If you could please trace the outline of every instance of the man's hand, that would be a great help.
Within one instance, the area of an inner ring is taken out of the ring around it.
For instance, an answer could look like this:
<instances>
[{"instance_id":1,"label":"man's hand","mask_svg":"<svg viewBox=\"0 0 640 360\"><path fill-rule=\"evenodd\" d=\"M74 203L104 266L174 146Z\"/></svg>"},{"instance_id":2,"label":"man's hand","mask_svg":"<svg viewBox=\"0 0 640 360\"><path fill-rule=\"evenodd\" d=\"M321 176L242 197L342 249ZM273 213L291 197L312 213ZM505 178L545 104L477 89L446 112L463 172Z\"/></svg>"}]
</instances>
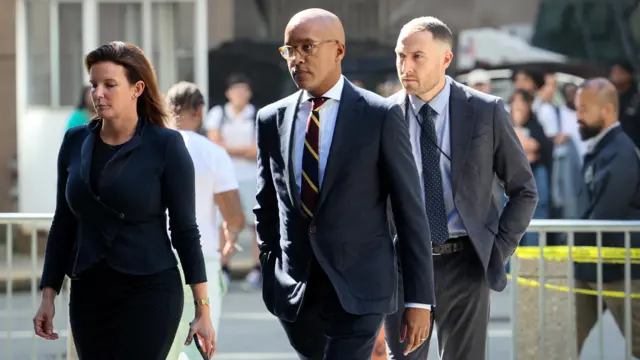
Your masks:
<instances>
[{"instance_id":1,"label":"man's hand","mask_svg":"<svg viewBox=\"0 0 640 360\"><path fill-rule=\"evenodd\" d=\"M237 243L237 237L239 233L240 233L242 229L230 228L226 221L223 226L225 242L222 253L222 257L227 257L233 254L235 250L242 251L242 249Z\"/></svg>"},{"instance_id":2,"label":"man's hand","mask_svg":"<svg viewBox=\"0 0 640 360\"><path fill-rule=\"evenodd\" d=\"M401 333L400 342L406 341L404 354L405 356L412 352L421 346L429 337L431 329L431 311L421 308L405 308L402 319L401 326Z\"/></svg>"}]
</instances>

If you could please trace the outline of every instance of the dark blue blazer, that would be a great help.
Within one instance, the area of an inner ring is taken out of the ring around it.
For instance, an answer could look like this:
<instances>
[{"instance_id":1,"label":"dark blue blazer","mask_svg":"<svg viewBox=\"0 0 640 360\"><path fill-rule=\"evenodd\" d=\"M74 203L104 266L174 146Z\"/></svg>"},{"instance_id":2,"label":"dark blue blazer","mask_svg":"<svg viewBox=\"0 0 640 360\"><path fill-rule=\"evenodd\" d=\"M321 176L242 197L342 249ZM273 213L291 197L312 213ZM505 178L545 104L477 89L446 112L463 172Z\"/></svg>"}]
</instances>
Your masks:
<instances>
[{"instance_id":1,"label":"dark blue blazer","mask_svg":"<svg viewBox=\"0 0 640 360\"><path fill-rule=\"evenodd\" d=\"M102 259L113 269L127 274L148 275L176 266L177 261L172 250L172 243L180 258L187 284L206 282L205 267L195 215L195 193L194 166L181 135L176 131L156 126L141 119L133 137L125 143L103 169L99 181L100 198L90 188L90 173L93 150L99 135L101 120L94 120L86 125L70 129L66 132L59 152L56 208L46 247L44 267L40 287L52 287L59 293L65 274L72 278L81 277L83 272ZM172 240L168 237L166 213L167 208Z\"/></svg>"},{"instance_id":2,"label":"dark blue blazer","mask_svg":"<svg viewBox=\"0 0 640 360\"><path fill-rule=\"evenodd\" d=\"M301 91L260 110L257 116L258 172L256 219L263 278L263 299L268 310L284 321L296 321L307 288L311 261L314 257L330 280L345 311L352 314L388 314L397 311L397 262L386 210L387 198L391 200L397 231L402 240L397 247L402 260L404 295L405 302L435 305L432 257L429 226L420 190L419 177L411 149L408 128L400 107L371 92L358 88L345 80L327 165L313 220L309 221L301 209L300 190L295 178L293 148L296 122L307 119L296 119Z\"/></svg>"}]
</instances>

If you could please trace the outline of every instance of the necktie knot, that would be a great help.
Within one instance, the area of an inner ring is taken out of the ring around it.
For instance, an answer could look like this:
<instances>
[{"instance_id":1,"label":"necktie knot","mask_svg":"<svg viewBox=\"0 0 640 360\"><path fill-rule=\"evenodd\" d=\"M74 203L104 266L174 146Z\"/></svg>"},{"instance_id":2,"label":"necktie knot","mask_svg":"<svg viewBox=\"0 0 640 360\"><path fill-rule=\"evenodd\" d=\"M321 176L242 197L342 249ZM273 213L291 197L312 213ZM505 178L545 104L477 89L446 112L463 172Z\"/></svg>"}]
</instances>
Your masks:
<instances>
[{"instance_id":1,"label":"necktie knot","mask_svg":"<svg viewBox=\"0 0 640 360\"><path fill-rule=\"evenodd\" d=\"M437 114L437 112L428 104L424 104L421 108L419 112L420 116L426 121L432 121L436 118Z\"/></svg>"},{"instance_id":2,"label":"necktie knot","mask_svg":"<svg viewBox=\"0 0 640 360\"><path fill-rule=\"evenodd\" d=\"M312 106L312 110L314 111L318 111L321 106L329 99L325 97L316 97L310 99Z\"/></svg>"}]
</instances>

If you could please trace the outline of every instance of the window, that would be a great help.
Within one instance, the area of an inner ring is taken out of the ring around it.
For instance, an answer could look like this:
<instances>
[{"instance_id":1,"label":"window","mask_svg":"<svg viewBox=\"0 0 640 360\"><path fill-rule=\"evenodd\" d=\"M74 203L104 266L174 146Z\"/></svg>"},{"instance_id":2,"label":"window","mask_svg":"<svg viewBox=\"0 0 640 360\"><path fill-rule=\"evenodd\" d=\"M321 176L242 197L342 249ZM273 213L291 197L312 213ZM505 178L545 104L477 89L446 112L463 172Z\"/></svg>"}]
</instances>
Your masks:
<instances>
[{"instance_id":1,"label":"window","mask_svg":"<svg viewBox=\"0 0 640 360\"><path fill-rule=\"evenodd\" d=\"M194 81L194 29L193 20L195 16L194 3L158 3L152 5L152 17L157 20L153 24L153 62L158 78L160 89L165 93L170 86L179 81Z\"/></svg>"},{"instance_id":2,"label":"window","mask_svg":"<svg viewBox=\"0 0 640 360\"><path fill-rule=\"evenodd\" d=\"M142 13L141 4L130 3L126 4L120 3L104 3L99 5L99 44L105 44L114 41L122 41L132 43L141 47L142 37Z\"/></svg>"},{"instance_id":3,"label":"window","mask_svg":"<svg viewBox=\"0 0 640 360\"><path fill-rule=\"evenodd\" d=\"M27 39L27 46L28 62L27 67L28 85L28 104L33 105L46 105L61 106L75 105L80 95L82 84L82 7L81 3L65 3L59 4L54 1L45 1L31 0L26 3Z\"/></svg>"},{"instance_id":4,"label":"window","mask_svg":"<svg viewBox=\"0 0 640 360\"><path fill-rule=\"evenodd\" d=\"M30 1L25 4L26 8L27 34L27 77L28 81L27 100L30 105L49 105L51 101L50 49L49 42L49 34L50 30L49 21L49 3L42 1Z\"/></svg>"},{"instance_id":5,"label":"window","mask_svg":"<svg viewBox=\"0 0 640 360\"><path fill-rule=\"evenodd\" d=\"M166 91L173 83L183 80L195 82L205 88L208 78L202 64L207 64L206 37L195 38L195 27L199 26L201 32L207 32L206 19L195 15L206 13L207 4L200 1L178 0L172 2L165 0L120 0L25 0L25 11L19 15L26 44L18 44L26 53L26 64L17 64L25 67L19 72L25 74L27 106L73 107L79 102L83 86L87 83L83 57L96 46L117 40L133 43L145 50L156 70L162 91ZM195 48L200 48L197 52L200 66L196 69ZM198 8L205 11L196 12Z\"/></svg>"},{"instance_id":6,"label":"window","mask_svg":"<svg viewBox=\"0 0 640 360\"><path fill-rule=\"evenodd\" d=\"M59 5L59 81L60 88L59 93L60 106L74 106L80 103L83 86L85 85L83 77L84 73L84 56L82 46L82 5L79 3L67 3Z\"/></svg>"}]
</instances>

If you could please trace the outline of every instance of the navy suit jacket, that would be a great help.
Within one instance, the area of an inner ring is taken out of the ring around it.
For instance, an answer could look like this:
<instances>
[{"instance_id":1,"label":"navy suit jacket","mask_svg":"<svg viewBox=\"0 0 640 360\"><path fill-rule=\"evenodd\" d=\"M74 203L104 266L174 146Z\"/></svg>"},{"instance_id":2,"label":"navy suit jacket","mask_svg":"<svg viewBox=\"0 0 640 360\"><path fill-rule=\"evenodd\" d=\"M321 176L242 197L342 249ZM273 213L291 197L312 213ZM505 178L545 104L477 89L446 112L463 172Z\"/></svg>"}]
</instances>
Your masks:
<instances>
[{"instance_id":1,"label":"navy suit jacket","mask_svg":"<svg viewBox=\"0 0 640 360\"><path fill-rule=\"evenodd\" d=\"M99 182L100 198L91 189L89 180L93 149L100 132L101 120L94 120L86 125L69 129L65 134L58 157L58 175L56 208L46 247L45 260L40 287L52 287L59 293L65 274L73 278L82 276L83 272L99 261L105 260L110 267L123 273L139 275L152 274L178 265L172 249L172 242L181 260L186 282L190 284L207 281L195 213L195 191L194 166L181 135L177 131L152 125L141 119L133 137L125 143L103 169ZM172 241L168 236L166 214L168 208Z\"/></svg>"},{"instance_id":2,"label":"navy suit jacket","mask_svg":"<svg viewBox=\"0 0 640 360\"><path fill-rule=\"evenodd\" d=\"M619 126L610 130L599 140L590 152L586 154L582 172L584 183L579 192L581 219L590 220L640 220L640 160L638 151L632 139L627 135L622 127ZM598 281L597 271L598 263L575 263L575 278L583 281L594 282ZM608 282L623 281L625 277L625 264L606 264L602 265L602 282ZM625 248L625 233L607 232L602 232L602 247L612 247ZM575 233L575 246L597 246L597 233ZM640 248L640 233L630 232L631 248L635 249ZM631 264L631 279L640 279L640 264Z\"/></svg>"},{"instance_id":3,"label":"navy suit jacket","mask_svg":"<svg viewBox=\"0 0 640 360\"><path fill-rule=\"evenodd\" d=\"M373 93L356 87L345 80L326 169L313 220L309 220L301 209L300 190L294 178L293 147L294 123L305 119L295 119L302 91L263 108L257 113L258 175L256 217L263 277L263 299L269 311L283 320L294 321L301 306L308 280L311 260L315 258L329 278L345 311L356 315L376 313L387 314L397 311L397 272L396 253L388 225L386 201L390 198L394 212L397 230L403 240L398 248L402 256L404 301L435 305L432 258L429 227L424 206L421 199L418 173L411 152L408 128L400 107Z\"/></svg>"}]
</instances>

